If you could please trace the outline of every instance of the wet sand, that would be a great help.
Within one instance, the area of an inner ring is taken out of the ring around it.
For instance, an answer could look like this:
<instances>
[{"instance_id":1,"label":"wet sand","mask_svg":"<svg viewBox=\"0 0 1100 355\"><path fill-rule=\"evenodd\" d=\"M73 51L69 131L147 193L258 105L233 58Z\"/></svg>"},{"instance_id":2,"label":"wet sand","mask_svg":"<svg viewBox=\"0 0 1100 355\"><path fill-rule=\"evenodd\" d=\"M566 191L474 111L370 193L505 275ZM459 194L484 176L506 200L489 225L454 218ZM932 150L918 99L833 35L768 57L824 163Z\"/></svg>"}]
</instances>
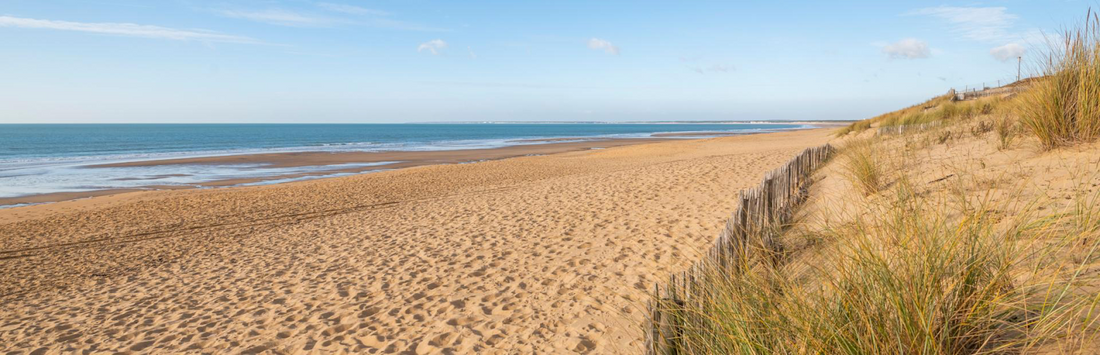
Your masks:
<instances>
[{"instance_id":1,"label":"wet sand","mask_svg":"<svg viewBox=\"0 0 1100 355\"><path fill-rule=\"evenodd\" d=\"M641 308L655 281L691 263L709 246L741 191L804 148L829 141L827 129L694 140L679 140L461 164L427 165L353 176L264 186L136 192L0 210L0 338L0 351L195 353L316 352L415 353L636 353L641 347Z\"/></svg>"},{"instance_id":2,"label":"wet sand","mask_svg":"<svg viewBox=\"0 0 1100 355\"><path fill-rule=\"evenodd\" d=\"M451 164L475 161L494 160L523 156L552 154L565 152L605 148L662 141L662 139L603 139L575 142L552 142L485 149L434 151L356 152L304 152L235 155L140 161L93 165L89 168L158 166L163 165L266 164L274 168L335 165L342 164L392 162L398 163L366 167L324 170L309 173L278 175L259 178L218 180L195 184L200 187L223 187L274 180L345 173L359 173L437 164ZM189 186L163 186L152 185L139 189L117 189L67 192L0 198L0 206L56 202L144 190L193 188Z\"/></svg>"},{"instance_id":3,"label":"wet sand","mask_svg":"<svg viewBox=\"0 0 1100 355\"><path fill-rule=\"evenodd\" d=\"M739 135L752 134L753 133L737 132L725 132L717 131L715 132L685 132L667 133L663 133L653 134L653 137L709 137L732 136Z\"/></svg>"},{"instance_id":4,"label":"wet sand","mask_svg":"<svg viewBox=\"0 0 1100 355\"><path fill-rule=\"evenodd\" d=\"M606 139L577 142L562 142L543 144L517 145L499 148L431 151L354 152L308 152L237 155L142 161L95 165L89 167L125 167L194 164L246 164L265 163L274 168L329 165L355 163L366 163L398 161L403 163L384 166L388 168L399 168L423 165L455 163L479 160L494 160L518 156L550 154L597 148L604 148L645 143L651 143L661 141L653 139Z\"/></svg>"}]
</instances>

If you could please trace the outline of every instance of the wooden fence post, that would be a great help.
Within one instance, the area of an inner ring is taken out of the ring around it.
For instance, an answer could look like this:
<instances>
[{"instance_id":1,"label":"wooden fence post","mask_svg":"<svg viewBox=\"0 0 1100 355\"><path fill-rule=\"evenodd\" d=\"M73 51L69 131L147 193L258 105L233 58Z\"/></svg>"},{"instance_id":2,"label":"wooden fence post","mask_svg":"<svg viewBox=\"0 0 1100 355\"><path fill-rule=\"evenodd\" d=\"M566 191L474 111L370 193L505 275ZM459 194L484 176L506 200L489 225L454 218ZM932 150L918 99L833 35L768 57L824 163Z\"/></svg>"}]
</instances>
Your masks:
<instances>
[{"instance_id":1,"label":"wooden fence post","mask_svg":"<svg viewBox=\"0 0 1100 355\"><path fill-rule=\"evenodd\" d=\"M737 206L712 246L701 261L695 263L687 270L678 274L672 274L663 292L659 284L654 287L654 298L647 305L647 313L645 340L645 353L651 355L679 354L688 344L683 343L682 336L685 329L701 326L703 319L687 319L690 315L686 308L700 306L710 294L703 284L712 270L731 278L736 273L749 272L751 245L749 238L760 242L760 247L765 248L765 261L779 262L778 231L793 217L795 209L807 198L812 173L833 154L833 146L827 145L806 149L782 166L768 173L757 187L741 192L736 201ZM672 313L665 312L671 307Z\"/></svg>"}]
</instances>

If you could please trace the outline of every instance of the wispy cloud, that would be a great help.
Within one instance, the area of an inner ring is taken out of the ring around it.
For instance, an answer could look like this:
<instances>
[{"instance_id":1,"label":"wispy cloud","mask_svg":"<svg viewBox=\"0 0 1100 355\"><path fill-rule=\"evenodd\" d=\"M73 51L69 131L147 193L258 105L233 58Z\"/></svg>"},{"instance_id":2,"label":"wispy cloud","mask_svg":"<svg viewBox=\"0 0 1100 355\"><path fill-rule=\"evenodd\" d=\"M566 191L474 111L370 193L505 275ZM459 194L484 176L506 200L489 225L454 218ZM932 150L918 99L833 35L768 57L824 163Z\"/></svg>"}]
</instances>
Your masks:
<instances>
[{"instance_id":1,"label":"wispy cloud","mask_svg":"<svg viewBox=\"0 0 1100 355\"><path fill-rule=\"evenodd\" d=\"M349 23L377 28L397 30L427 32L448 32L451 30L423 25L391 18L393 14L387 11L367 8L352 5L321 2L316 5L323 9L344 14L358 16L353 20L348 20Z\"/></svg>"},{"instance_id":2,"label":"wispy cloud","mask_svg":"<svg viewBox=\"0 0 1100 355\"><path fill-rule=\"evenodd\" d=\"M190 30L178 29L149 25L142 25L130 23L94 23L36 19L7 16L0 16L0 27L9 27L35 29L46 29L104 34L137 37L189 41L197 41L257 44L261 42L249 37L230 35L204 30Z\"/></svg>"},{"instance_id":3,"label":"wispy cloud","mask_svg":"<svg viewBox=\"0 0 1100 355\"><path fill-rule=\"evenodd\" d=\"M984 41L1002 41L1013 36L1009 33L1011 28L1019 17L1009 13L1005 7L962 7L940 6L915 10L909 14L918 15L932 16L945 21L952 26L952 32L969 39Z\"/></svg>"},{"instance_id":4,"label":"wispy cloud","mask_svg":"<svg viewBox=\"0 0 1100 355\"><path fill-rule=\"evenodd\" d=\"M214 10L217 14L226 17L243 19L275 25L297 27L329 27L345 25L354 25L396 30L428 32L448 32L448 29L433 27L399 20L391 18L392 14L385 11L365 8L356 6L332 3L316 3L320 9L335 13L330 16L320 14L282 9L248 10Z\"/></svg>"},{"instance_id":5,"label":"wispy cloud","mask_svg":"<svg viewBox=\"0 0 1100 355\"><path fill-rule=\"evenodd\" d=\"M420 44L417 49L418 52L428 51L433 55L437 55L441 53L448 45L446 42L440 39L434 39L427 42Z\"/></svg>"},{"instance_id":6,"label":"wispy cloud","mask_svg":"<svg viewBox=\"0 0 1100 355\"><path fill-rule=\"evenodd\" d=\"M322 2L317 4L318 7L331 11L344 13L354 15L377 16L390 16L391 13L381 10L372 9L350 5Z\"/></svg>"},{"instance_id":7,"label":"wispy cloud","mask_svg":"<svg viewBox=\"0 0 1100 355\"><path fill-rule=\"evenodd\" d=\"M1003 62L1023 56L1027 50L1023 45L1016 43L1011 43L1000 46L991 49L990 54L995 58Z\"/></svg>"},{"instance_id":8,"label":"wispy cloud","mask_svg":"<svg viewBox=\"0 0 1100 355\"><path fill-rule=\"evenodd\" d=\"M882 52L892 59L920 59L930 57L931 51L927 42L925 41L913 38L908 38L883 46Z\"/></svg>"},{"instance_id":9,"label":"wispy cloud","mask_svg":"<svg viewBox=\"0 0 1100 355\"><path fill-rule=\"evenodd\" d=\"M990 54L995 58L1002 61L1008 61L1024 55L1028 52L1028 48L1048 45L1052 39L1056 43L1059 37L1055 35L1048 35L1037 29L1022 31L1016 25L1019 16L1008 12L1006 7L962 7L940 6L921 9L908 13L912 15L922 15L931 16L949 23L951 32L966 39L989 42L1000 45L990 50Z\"/></svg>"},{"instance_id":10,"label":"wispy cloud","mask_svg":"<svg viewBox=\"0 0 1100 355\"><path fill-rule=\"evenodd\" d=\"M714 63L706 66L703 62L703 58L697 56L695 57L681 57L679 58L681 62L687 63L687 68L699 74L718 73L724 73L736 70L736 68L732 65L721 63Z\"/></svg>"},{"instance_id":11,"label":"wispy cloud","mask_svg":"<svg viewBox=\"0 0 1100 355\"><path fill-rule=\"evenodd\" d=\"M620 48L614 45L609 41L597 38L591 38L587 44L590 49L598 50L602 50L606 53L616 55L620 55Z\"/></svg>"},{"instance_id":12,"label":"wispy cloud","mask_svg":"<svg viewBox=\"0 0 1100 355\"><path fill-rule=\"evenodd\" d=\"M1011 44L1021 45L1026 50L1037 48L1049 48L1059 46L1064 42L1064 36L1056 32L1045 32L1039 29L1032 29L1010 37L1011 42L1001 42L1006 45Z\"/></svg>"},{"instance_id":13,"label":"wispy cloud","mask_svg":"<svg viewBox=\"0 0 1100 355\"><path fill-rule=\"evenodd\" d=\"M731 65L721 64L713 64L709 66L690 66L689 68L693 71L699 74L716 73L724 73L734 71L735 67Z\"/></svg>"},{"instance_id":14,"label":"wispy cloud","mask_svg":"<svg viewBox=\"0 0 1100 355\"><path fill-rule=\"evenodd\" d=\"M339 19L302 13L281 9L268 9L264 10L223 10L217 11L218 14L226 17L243 19L276 25L302 27L321 27L330 26L346 22Z\"/></svg>"}]
</instances>

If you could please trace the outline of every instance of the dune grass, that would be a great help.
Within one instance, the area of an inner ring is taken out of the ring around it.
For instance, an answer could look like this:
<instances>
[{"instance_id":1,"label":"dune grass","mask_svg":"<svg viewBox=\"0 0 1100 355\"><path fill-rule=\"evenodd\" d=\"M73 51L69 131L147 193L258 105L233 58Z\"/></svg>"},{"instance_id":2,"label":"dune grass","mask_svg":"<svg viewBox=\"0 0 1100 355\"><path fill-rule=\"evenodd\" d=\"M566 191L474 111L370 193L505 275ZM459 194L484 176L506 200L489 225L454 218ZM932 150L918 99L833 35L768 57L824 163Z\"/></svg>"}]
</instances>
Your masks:
<instances>
[{"instance_id":1,"label":"dune grass","mask_svg":"<svg viewBox=\"0 0 1100 355\"><path fill-rule=\"evenodd\" d=\"M858 133L870 128L876 124L881 127L890 124L884 124L884 122L892 123L904 117L918 114L930 108L935 107L945 102L950 102L950 96L944 95L930 100L920 104L911 106L904 109L887 113L868 119L857 121L837 131L835 135L838 137L844 136L850 133Z\"/></svg>"},{"instance_id":2,"label":"dune grass","mask_svg":"<svg viewBox=\"0 0 1100 355\"><path fill-rule=\"evenodd\" d=\"M1009 176L991 177L980 174L987 166L980 156L942 166L956 171L939 180L912 182L911 160L941 146L911 143L945 134L957 136L958 144L985 144L991 149L1006 150L1015 140L1017 121L999 100L974 101L975 115L997 115L980 121L954 120L932 131L847 140L833 170L846 178L850 192L868 197L816 203L827 210L824 224L787 230L782 240L804 240L808 247L783 246L782 263L769 262L761 252L731 272L719 267L707 268L693 299L680 303L658 302L658 307L685 325L672 347L683 354L741 353L890 354L1084 353L1096 350L1100 309L1100 273L1095 272L1100 255L1100 162L1082 166L1069 195L1043 193L1027 182ZM950 114L948 119L963 117L967 109L958 107ZM985 135L995 131L997 140L987 141ZM942 113L938 105L923 110Z\"/></svg>"},{"instance_id":3,"label":"dune grass","mask_svg":"<svg viewBox=\"0 0 1100 355\"><path fill-rule=\"evenodd\" d=\"M981 98L976 100L957 102L948 100L930 101L936 103L921 110L909 110L905 112L884 116L877 121L881 127L918 125L949 120L966 120L980 116L994 113L1004 100L996 96Z\"/></svg>"},{"instance_id":4,"label":"dune grass","mask_svg":"<svg viewBox=\"0 0 1100 355\"><path fill-rule=\"evenodd\" d=\"M871 127L871 122L867 120L861 120L852 123L838 130L838 131L833 135L837 137L844 136L850 133L859 133L865 131Z\"/></svg>"},{"instance_id":5,"label":"dune grass","mask_svg":"<svg viewBox=\"0 0 1100 355\"><path fill-rule=\"evenodd\" d=\"M1090 15L1082 26L1064 32L1062 42L1053 44L1048 58L1042 64L1043 78L1035 83L1034 87L1023 94L1023 102L1019 110L1019 115L1024 126L1039 139L1042 146L1047 149L1093 141L1100 137L1100 17L1090 11Z\"/></svg>"},{"instance_id":6,"label":"dune grass","mask_svg":"<svg viewBox=\"0 0 1100 355\"><path fill-rule=\"evenodd\" d=\"M881 198L841 220L847 221L816 232L827 245L812 256L804 256L799 262L777 266L763 262L742 264L738 272L719 272L717 267L704 275L706 288L697 297L682 304L661 303L660 308L686 324L674 347L683 354L737 353L915 354L1025 353L1035 351L1052 341L1091 337L1099 295L1078 292L1081 284L1097 282L1086 265L1096 260L1100 237L1096 229L1097 194L1076 196L1079 202L1059 213L1036 217L1034 203L1028 203L1016 217L1006 218L1000 211L1018 208L1019 201L993 203L983 197L993 195L967 186L932 194L917 193L912 184L902 177ZM1087 251L1077 264L1052 261L1072 250Z\"/></svg>"},{"instance_id":7,"label":"dune grass","mask_svg":"<svg viewBox=\"0 0 1100 355\"><path fill-rule=\"evenodd\" d=\"M973 118L998 113L1005 110L1005 99L997 96L986 97L974 100L958 102L952 100L951 96L945 95L928 100L924 103L864 120L854 122L838 130L834 136L842 137L852 133L857 133L867 130L873 126L882 127L900 127L963 121Z\"/></svg>"},{"instance_id":8,"label":"dune grass","mask_svg":"<svg viewBox=\"0 0 1100 355\"><path fill-rule=\"evenodd\" d=\"M867 120L869 124L877 124L881 127L886 126L895 126L904 123L914 124L927 119L931 117L926 117L925 113L943 105L951 102L952 98L948 95L943 95L931 99L923 103L905 108L901 110L891 112L877 116Z\"/></svg>"},{"instance_id":9,"label":"dune grass","mask_svg":"<svg viewBox=\"0 0 1100 355\"><path fill-rule=\"evenodd\" d=\"M1007 116L1003 116L994 121L993 125L993 129L996 134L998 141L998 150L1004 150L1010 148L1015 138L1016 132L1016 120Z\"/></svg>"},{"instance_id":10,"label":"dune grass","mask_svg":"<svg viewBox=\"0 0 1100 355\"><path fill-rule=\"evenodd\" d=\"M877 193L882 188L883 180L883 167L870 139L861 139L848 142L844 147L844 169L846 178L865 195L871 195Z\"/></svg>"}]
</instances>

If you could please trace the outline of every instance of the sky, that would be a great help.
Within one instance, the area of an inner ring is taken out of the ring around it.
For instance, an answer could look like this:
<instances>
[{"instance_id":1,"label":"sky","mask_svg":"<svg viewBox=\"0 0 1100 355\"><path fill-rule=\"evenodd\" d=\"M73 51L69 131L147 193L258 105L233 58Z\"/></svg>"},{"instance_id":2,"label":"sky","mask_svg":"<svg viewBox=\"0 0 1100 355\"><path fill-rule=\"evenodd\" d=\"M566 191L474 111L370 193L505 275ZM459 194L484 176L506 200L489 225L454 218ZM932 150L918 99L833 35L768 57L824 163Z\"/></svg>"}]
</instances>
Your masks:
<instances>
[{"instance_id":1,"label":"sky","mask_svg":"<svg viewBox=\"0 0 1100 355\"><path fill-rule=\"evenodd\" d=\"M914 104L949 90L1014 81L1019 57L1024 57L1024 72L1042 54L1045 40L1084 18L1091 2L1058 0L932 2L920 1L570 1L280 0L224 1L170 0L0 0L0 123L328 123L530 121L858 120Z\"/></svg>"}]
</instances>

